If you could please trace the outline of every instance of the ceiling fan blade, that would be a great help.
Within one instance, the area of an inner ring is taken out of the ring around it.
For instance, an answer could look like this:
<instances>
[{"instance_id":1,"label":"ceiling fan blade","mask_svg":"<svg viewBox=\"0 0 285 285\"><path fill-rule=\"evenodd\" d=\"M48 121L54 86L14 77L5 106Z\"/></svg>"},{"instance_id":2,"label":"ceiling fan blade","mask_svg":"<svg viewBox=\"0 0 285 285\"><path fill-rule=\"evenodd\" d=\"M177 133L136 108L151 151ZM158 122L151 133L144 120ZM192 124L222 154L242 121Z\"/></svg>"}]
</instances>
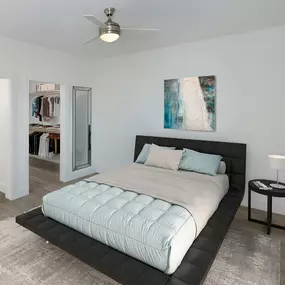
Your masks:
<instances>
[{"instance_id":1,"label":"ceiling fan blade","mask_svg":"<svg viewBox=\"0 0 285 285\"><path fill-rule=\"evenodd\" d=\"M82 43L82 45L86 45L98 39L99 37L100 36L95 36L86 41Z\"/></svg>"},{"instance_id":2,"label":"ceiling fan blade","mask_svg":"<svg viewBox=\"0 0 285 285\"><path fill-rule=\"evenodd\" d=\"M161 31L161 29L149 28L134 28L124 27L120 29L122 30L137 31Z\"/></svg>"},{"instance_id":3,"label":"ceiling fan blade","mask_svg":"<svg viewBox=\"0 0 285 285\"><path fill-rule=\"evenodd\" d=\"M98 27L102 27L102 28L106 27L105 23L104 23L99 20L93 15L84 15L84 19L85 18L90 21L94 24L98 26Z\"/></svg>"}]
</instances>

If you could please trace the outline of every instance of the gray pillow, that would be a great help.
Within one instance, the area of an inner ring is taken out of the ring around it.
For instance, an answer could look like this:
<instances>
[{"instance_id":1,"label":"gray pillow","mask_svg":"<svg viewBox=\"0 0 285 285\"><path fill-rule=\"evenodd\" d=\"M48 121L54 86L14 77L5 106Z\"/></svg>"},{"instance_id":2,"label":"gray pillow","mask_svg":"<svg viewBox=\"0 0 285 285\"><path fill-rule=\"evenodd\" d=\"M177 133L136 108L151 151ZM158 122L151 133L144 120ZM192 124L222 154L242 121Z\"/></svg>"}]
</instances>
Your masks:
<instances>
[{"instance_id":1,"label":"gray pillow","mask_svg":"<svg viewBox=\"0 0 285 285\"><path fill-rule=\"evenodd\" d=\"M218 155L209 154L205 153L201 153L190 149L184 149L184 151L180 164L179 169L188 171L192 171L196 172L210 175L214 176L217 175L217 172L222 156Z\"/></svg>"},{"instance_id":2,"label":"gray pillow","mask_svg":"<svg viewBox=\"0 0 285 285\"><path fill-rule=\"evenodd\" d=\"M177 171L180 163L183 152L182 150L172 150L165 148L159 147L155 145L152 145L150 149L150 150L149 154L145 163L145 165L149 166L156 167L173 170Z\"/></svg>"},{"instance_id":3,"label":"gray pillow","mask_svg":"<svg viewBox=\"0 0 285 285\"><path fill-rule=\"evenodd\" d=\"M225 174L226 172L226 163L223 161L221 161L218 168L217 173L218 174Z\"/></svg>"},{"instance_id":4,"label":"gray pillow","mask_svg":"<svg viewBox=\"0 0 285 285\"><path fill-rule=\"evenodd\" d=\"M135 162L138 163L144 164L147 159L148 156L150 151L151 145L152 144L145 144L143 148ZM163 148L167 148L173 150L176 148L174 147L161 147Z\"/></svg>"}]
</instances>

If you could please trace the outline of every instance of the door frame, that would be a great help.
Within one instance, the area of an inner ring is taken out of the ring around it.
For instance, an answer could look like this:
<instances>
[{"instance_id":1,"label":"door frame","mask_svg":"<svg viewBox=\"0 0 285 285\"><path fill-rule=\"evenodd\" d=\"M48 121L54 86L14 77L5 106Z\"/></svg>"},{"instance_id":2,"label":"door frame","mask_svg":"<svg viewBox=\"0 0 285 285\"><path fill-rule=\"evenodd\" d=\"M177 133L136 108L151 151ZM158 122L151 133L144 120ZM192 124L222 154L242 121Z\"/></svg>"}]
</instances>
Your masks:
<instances>
[{"instance_id":1,"label":"door frame","mask_svg":"<svg viewBox=\"0 0 285 285\"><path fill-rule=\"evenodd\" d=\"M26 76L12 76L11 81L11 92L10 125L9 123L11 131L9 140L11 141L11 150L9 153L9 171L6 195L6 198L10 200L14 200L29 194L29 127L29 81L50 82L57 83L57 80L47 78L43 80L35 78L29 78ZM82 170L74 171L72 169L72 86L67 84L60 84L61 107L60 108L61 116L60 120L61 126L61 142L60 165L60 179L62 182L66 182L95 173L93 154L91 160L91 166Z\"/></svg>"}]
</instances>

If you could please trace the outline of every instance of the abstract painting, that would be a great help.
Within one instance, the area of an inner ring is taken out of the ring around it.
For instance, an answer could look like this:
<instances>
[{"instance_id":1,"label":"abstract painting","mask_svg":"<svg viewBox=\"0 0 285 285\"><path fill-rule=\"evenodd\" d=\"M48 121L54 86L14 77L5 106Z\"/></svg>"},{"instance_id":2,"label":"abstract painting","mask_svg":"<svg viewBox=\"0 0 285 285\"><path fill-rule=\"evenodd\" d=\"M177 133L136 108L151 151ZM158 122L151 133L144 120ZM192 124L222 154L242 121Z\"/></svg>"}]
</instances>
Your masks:
<instances>
[{"instance_id":1,"label":"abstract painting","mask_svg":"<svg viewBox=\"0 0 285 285\"><path fill-rule=\"evenodd\" d=\"M170 79L164 81L164 128L171 129L193 130L200 131L215 131L216 125L216 112L215 108L216 98L216 76L211 76L191 77L179 79Z\"/></svg>"}]
</instances>

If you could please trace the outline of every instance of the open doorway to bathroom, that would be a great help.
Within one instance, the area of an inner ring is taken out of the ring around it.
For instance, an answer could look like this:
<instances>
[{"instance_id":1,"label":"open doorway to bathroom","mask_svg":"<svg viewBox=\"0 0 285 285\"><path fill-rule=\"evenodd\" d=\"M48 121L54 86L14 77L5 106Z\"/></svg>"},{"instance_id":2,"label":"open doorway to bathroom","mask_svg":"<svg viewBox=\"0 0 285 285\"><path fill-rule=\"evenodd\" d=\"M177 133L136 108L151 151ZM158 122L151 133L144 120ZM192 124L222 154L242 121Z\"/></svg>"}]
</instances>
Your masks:
<instances>
[{"instance_id":1,"label":"open doorway to bathroom","mask_svg":"<svg viewBox=\"0 0 285 285\"><path fill-rule=\"evenodd\" d=\"M30 81L29 84L29 187L30 191L41 195L42 192L53 191L57 189L61 186L60 177L60 164L61 142L61 98L60 85L55 83L50 83L35 81Z\"/></svg>"}]
</instances>

